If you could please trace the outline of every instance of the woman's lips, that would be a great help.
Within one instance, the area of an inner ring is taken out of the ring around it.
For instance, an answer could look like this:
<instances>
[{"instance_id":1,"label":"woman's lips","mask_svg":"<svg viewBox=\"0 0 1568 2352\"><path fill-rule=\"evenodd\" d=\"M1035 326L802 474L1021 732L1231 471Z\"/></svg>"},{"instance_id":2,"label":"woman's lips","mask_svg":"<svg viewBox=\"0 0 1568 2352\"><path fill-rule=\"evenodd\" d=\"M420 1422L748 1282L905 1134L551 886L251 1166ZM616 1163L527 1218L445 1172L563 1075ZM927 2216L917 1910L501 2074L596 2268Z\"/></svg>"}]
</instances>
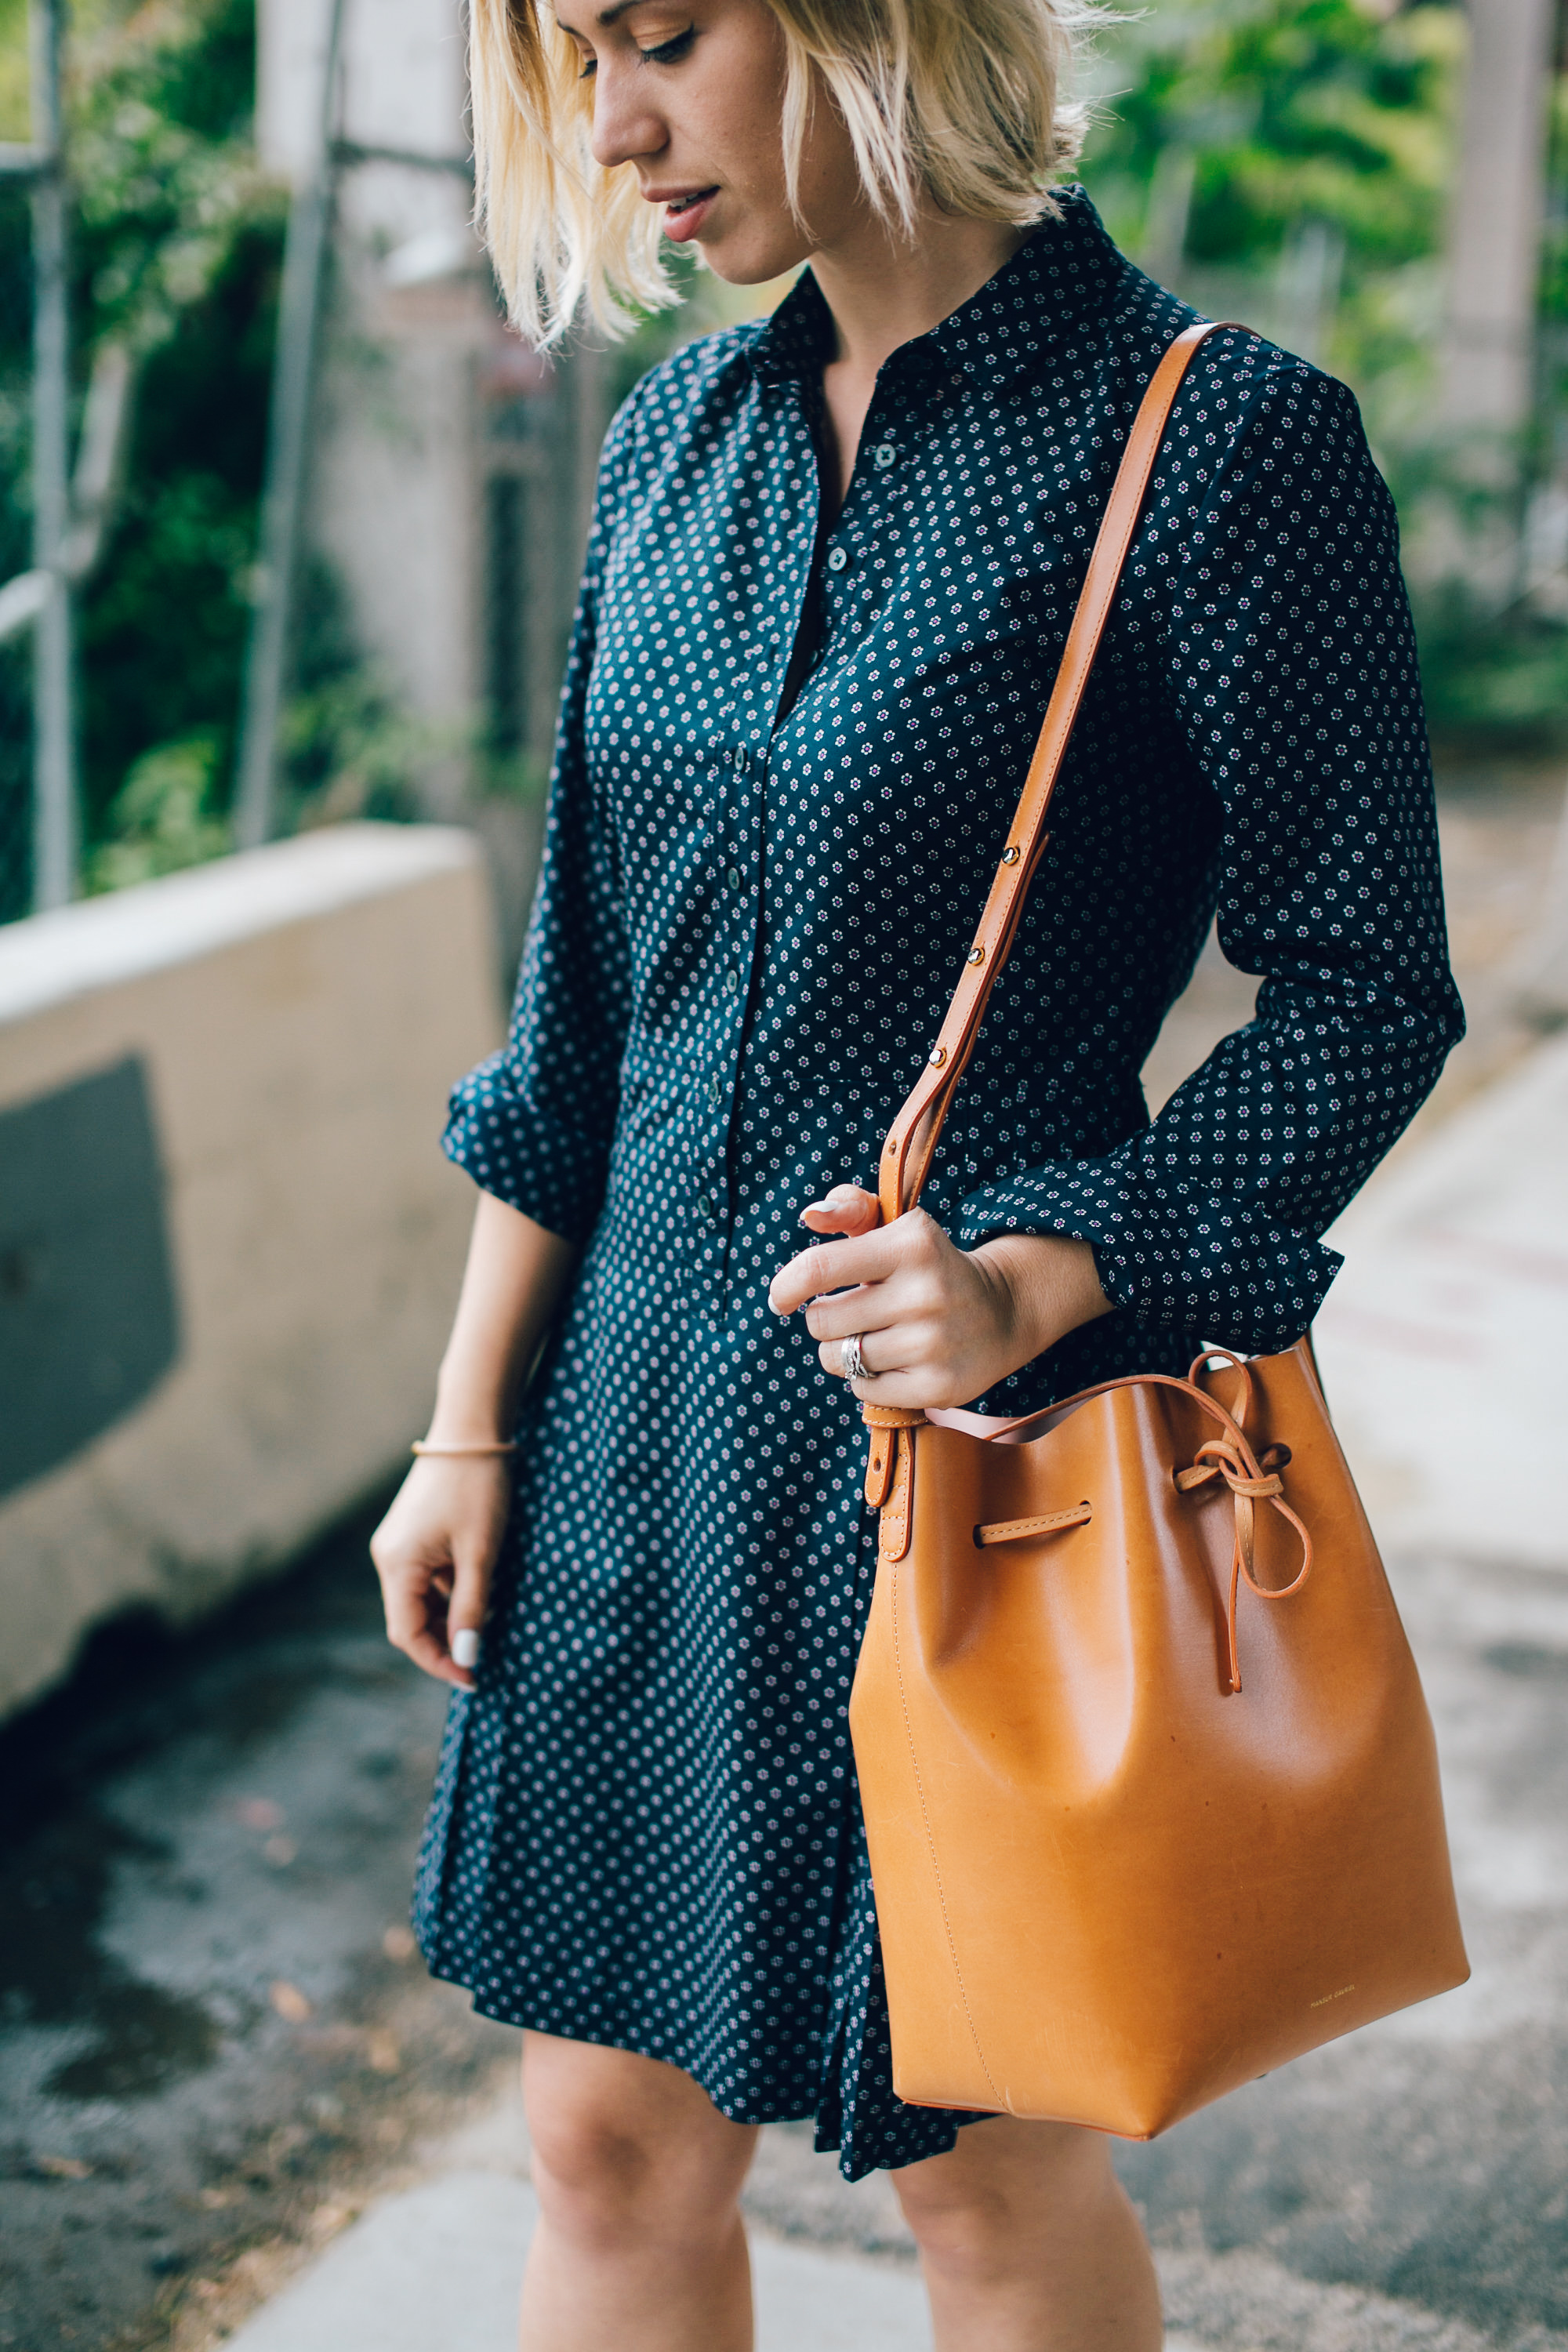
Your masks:
<instances>
[{"instance_id":1,"label":"woman's lips","mask_svg":"<svg viewBox=\"0 0 1568 2352\"><path fill-rule=\"evenodd\" d=\"M719 192L717 187L709 187L689 195L666 200L664 206L664 232L675 241L685 241L696 234Z\"/></svg>"}]
</instances>

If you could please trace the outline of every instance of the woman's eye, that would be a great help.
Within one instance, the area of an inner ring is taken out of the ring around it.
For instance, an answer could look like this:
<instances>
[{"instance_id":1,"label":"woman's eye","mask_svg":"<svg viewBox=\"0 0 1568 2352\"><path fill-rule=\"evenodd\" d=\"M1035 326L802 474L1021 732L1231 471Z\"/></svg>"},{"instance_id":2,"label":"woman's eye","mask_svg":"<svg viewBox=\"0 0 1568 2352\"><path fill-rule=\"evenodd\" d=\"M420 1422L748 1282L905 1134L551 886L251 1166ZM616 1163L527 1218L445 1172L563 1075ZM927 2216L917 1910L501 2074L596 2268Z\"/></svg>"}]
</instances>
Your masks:
<instances>
[{"instance_id":1,"label":"woman's eye","mask_svg":"<svg viewBox=\"0 0 1568 2352\"><path fill-rule=\"evenodd\" d=\"M696 26L691 26L682 33L654 47L640 50L639 55L644 61L663 65L676 64L689 52L696 37Z\"/></svg>"}]
</instances>

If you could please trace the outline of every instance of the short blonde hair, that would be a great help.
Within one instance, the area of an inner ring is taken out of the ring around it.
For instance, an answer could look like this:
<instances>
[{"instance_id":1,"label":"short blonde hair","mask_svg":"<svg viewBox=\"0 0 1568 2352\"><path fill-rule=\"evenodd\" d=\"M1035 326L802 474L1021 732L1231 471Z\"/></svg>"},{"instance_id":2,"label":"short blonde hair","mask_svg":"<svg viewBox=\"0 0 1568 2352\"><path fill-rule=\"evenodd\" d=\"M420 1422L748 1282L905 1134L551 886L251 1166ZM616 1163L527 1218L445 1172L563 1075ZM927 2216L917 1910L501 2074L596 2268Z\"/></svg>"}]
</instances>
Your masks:
<instances>
[{"instance_id":1,"label":"short blonde hair","mask_svg":"<svg viewBox=\"0 0 1568 2352\"><path fill-rule=\"evenodd\" d=\"M787 188L794 203L814 90L824 86L846 121L868 199L885 220L911 229L922 192L952 214L1026 226L1056 212L1049 183L1081 148L1086 110L1061 96L1078 31L1101 13L1089 0L765 0L784 32L787 68L782 127ZM579 54L542 0L471 0L471 80L479 225L488 242L513 323L535 344L555 341L582 308L607 333L625 333L636 310L662 308L678 299L661 259L659 215L641 198L632 167L604 170L590 154L593 81L582 79Z\"/></svg>"}]
</instances>

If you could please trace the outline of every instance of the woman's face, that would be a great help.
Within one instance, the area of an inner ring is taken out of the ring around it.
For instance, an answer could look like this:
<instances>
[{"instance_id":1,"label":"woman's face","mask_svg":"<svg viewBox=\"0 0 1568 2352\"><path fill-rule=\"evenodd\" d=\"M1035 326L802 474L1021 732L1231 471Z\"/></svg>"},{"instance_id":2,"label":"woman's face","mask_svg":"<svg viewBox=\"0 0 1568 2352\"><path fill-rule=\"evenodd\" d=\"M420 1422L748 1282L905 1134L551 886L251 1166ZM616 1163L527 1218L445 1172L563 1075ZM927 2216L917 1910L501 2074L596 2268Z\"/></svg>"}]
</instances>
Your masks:
<instances>
[{"instance_id":1,"label":"woman's face","mask_svg":"<svg viewBox=\"0 0 1568 2352\"><path fill-rule=\"evenodd\" d=\"M850 142L834 107L819 100L808 128L799 188L805 225L791 212L785 191L782 131L785 54L782 31L765 0L626 0L599 6L595 0L557 0L556 18L577 49L594 89L593 152L602 166L632 165L646 200L662 206L665 232L673 241L695 243L717 275L731 283L757 284L777 277L866 222L867 214Z\"/></svg>"}]
</instances>

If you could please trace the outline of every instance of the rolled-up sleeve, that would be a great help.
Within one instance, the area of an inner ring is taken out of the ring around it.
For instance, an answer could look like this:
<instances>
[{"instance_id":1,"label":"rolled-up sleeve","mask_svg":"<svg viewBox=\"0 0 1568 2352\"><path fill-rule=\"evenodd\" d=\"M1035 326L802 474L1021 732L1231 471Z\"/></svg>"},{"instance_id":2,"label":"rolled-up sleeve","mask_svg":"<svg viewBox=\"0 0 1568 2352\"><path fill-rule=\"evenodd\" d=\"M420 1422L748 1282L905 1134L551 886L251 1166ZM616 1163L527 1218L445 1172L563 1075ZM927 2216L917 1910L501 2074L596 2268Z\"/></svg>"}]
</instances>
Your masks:
<instances>
[{"instance_id":1,"label":"rolled-up sleeve","mask_svg":"<svg viewBox=\"0 0 1568 2352\"><path fill-rule=\"evenodd\" d=\"M1217 912L1219 943L1231 964L1261 979L1255 1021L1223 1041L1146 1129L1104 1157L1045 1165L979 1190L963 1203L960 1237L968 1247L1002 1231L1069 1234L1090 1241L1107 1296L1142 1318L1253 1351L1288 1346L1310 1323L1342 1262L1320 1239L1428 1094L1464 1023L1447 958L1431 772L1392 502L1370 457L1354 400L1342 385L1289 362L1262 372L1197 517L1180 531L1155 532L1142 591L1162 607L1156 635L1176 724L1223 813Z\"/></svg>"},{"instance_id":2,"label":"rolled-up sleeve","mask_svg":"<svg viewBox=\"0 0 1568 2352\"><path fill-rule=\"evenodd\" d=\"M603 1202L630 1009L627 944L616 885L613 838L595 803L585 742L585 709L595 654L598 589L607 544L623 489L637 403L635 393L611 429L602 463L582 592L573 633L552 763L541 873L525 942L507 1044L458 1083L450 1097L443 1149L482 1188L568 1241L584 1241Z\"/></svg>"}]
</instances>

